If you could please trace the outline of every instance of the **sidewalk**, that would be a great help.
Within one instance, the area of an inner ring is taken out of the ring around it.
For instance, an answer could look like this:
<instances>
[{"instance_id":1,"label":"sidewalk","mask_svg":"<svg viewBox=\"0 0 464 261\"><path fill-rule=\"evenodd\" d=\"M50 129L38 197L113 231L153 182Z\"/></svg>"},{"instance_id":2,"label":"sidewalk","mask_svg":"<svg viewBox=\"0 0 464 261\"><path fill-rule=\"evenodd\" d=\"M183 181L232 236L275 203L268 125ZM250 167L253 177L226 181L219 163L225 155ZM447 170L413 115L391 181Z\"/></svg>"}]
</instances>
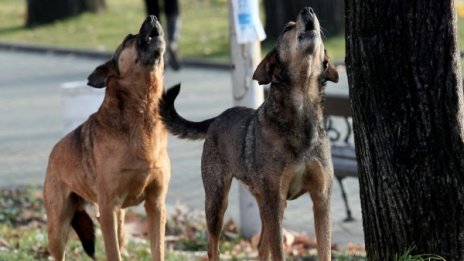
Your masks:
<instances>
[{"instance_id":1,"label":"sidewalk","mask_svg":"<svg viewBox=\"0 0 464 261\"><path fill-rule=\"evenodd\" d=\"M38 54L0 50L0 167L0 187L6 187L30 184L42 184L49 153L54 144L63 136L63 119L59 87L63 82L82 81L104 60L78 57L71 55ZM231 76L228 70L196 67L185 67L179 72L174 72L168 69L165 74L165 85L170 86L178 82L182 82L182 90L176 104L180 114L190 120L200 120L217 115L233 104L232 97ZM180 203L196 210L203 211L204 195L200 171L200 162L202 142L182 140L170 136L169 149L172 166L172 174L167 203L170 208ZM362 243L363 239L358 179L346 178L345 182L355 222L344 223L345 211L338 184L334 182L332 199L333 227L333 243L343 245L349 242ZM309 196L303 196L289 203L284 216L284 227L303 232L314 237L312 203ZM229 196L229 205L226 215L238 220L238 203L237 184L234 183ZM341 82L335 86L328 86L326 91L346 93L346 76L341 75Z\"/></svg>"}]
</instances>

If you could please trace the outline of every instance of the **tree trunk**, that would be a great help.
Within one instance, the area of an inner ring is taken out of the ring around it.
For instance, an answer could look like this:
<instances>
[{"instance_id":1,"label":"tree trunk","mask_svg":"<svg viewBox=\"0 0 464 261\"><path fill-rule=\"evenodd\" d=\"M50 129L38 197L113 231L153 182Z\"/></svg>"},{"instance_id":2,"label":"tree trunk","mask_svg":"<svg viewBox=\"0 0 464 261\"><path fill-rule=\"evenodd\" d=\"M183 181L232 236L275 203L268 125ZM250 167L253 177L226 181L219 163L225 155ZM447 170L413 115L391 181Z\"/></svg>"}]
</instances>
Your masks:
<instances>
[{"instance_id":1,"label":"tree trunk","mask_svg":"<svg viewBox=\"0 0 464 261\"><path fill-rule=\"evenodd\" d=\"M31 27L49 23L71 17L82 13L88 11L96 13L106 8L105 0L28 0L27 17L26 26Z\"/></svg>"},{"instance_id":2,"label":"tree trunk","mask_svg":"<svg viewBox=\"0 0 464 261\"><path fill-rule=\"evenodd\" d=\"M286 15L286 11L283 7L287 6L283 4L282 0L264 0L264 7L266 16L265 21L265 31L267 36L267 40L274 40L278 37L286 22L290 21L288 19L288 15Z\"/></svg>"},{"instance_id":3,"label":"tree trunk","mask_svg":"<svg viewBox=\"0 0 464 261\"><path fill-rule=\"evenodd\" d=\"M434 253L449 260L464 260L464 163L463 94L456 31L456 19L453 0L420 0L398 1L367 0L363 1L346 0L346 31L347 53L346 62L349 81L356 149L358 160L361 201L366 248L369 260L394 260L395 255L402 255L410 246L415 246L413 253Z\"/></svg>"},{"instance_id":4,"label":"tree trunk","mask_svg":"<svg viewBox=\"0 0 464 261\"><path fill-rule=\"evenodd\" d=\"M294 21L300 10L307 6L311 6L314 10L324 30L323 29L324 34L328 37L343 33L344 29L344 0L313 0L309 1L305 0L294 0L290 1L284 0L264 0L264 6L266 15L265 24L265 28L267 36L271 40L277 39L285 24L290 21Z\"/></svg>"},{"instance_id":5,"label":"tree trunk","mask_svg":"<svg viewBox=\"0 0 464 261\"><path fill-rule=\"evenodd\" d=\"M314 0L310 1L304 0L298 0L298 2L301 2L301 6L307 5L311 6L314 10L318 18L323 29L323 34L327 37L335 36L336 35L340 35L344 33L345 26L344 13L345 9L344 4L344 0ZM301 8L295 11L298 13Z\"/></svg>"}]
</instances>

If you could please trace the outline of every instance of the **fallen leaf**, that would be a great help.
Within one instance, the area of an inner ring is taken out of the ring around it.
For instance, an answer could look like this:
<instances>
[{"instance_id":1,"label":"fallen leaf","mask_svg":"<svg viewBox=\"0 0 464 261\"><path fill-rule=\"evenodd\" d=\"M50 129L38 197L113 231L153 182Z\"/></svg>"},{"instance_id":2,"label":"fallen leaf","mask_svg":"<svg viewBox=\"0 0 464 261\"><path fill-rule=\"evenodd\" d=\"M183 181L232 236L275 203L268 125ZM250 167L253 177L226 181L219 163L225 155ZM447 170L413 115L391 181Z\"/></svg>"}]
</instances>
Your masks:
<instances>
[{"instance_id":1,"label":"fallen leaf","mask_svg":"<svg viewBox=\"0 0 464 261\"><path fill-rule=\"evenodd\" d=\"M10 246L10 245L5 239L1 238L0 239L0 247L9 248Z\"/></svg>"}]
</instances>

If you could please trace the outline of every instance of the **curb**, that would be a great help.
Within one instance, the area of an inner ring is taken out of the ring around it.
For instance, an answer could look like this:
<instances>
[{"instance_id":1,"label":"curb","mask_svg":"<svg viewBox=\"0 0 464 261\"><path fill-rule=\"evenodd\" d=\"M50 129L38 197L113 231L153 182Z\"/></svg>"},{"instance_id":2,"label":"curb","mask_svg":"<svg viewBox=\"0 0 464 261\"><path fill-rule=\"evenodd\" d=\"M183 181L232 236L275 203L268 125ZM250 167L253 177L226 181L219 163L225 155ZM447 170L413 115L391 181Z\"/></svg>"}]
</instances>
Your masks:
<instances>
[{"instance_id":1,"label":"curb","mask_svg":"<svg viewBox=\"0 0 464 261\"><path fill-rule=\"evenodd\" d=\"M64 55L73 55L78 57L82 57L92 59L97 59L101 60L108 59L112 56L113 52L82 49L62 48L58 47L37 45L18 43L0 42L0 50L15 51L35 53L45 54ZM226 70L230 70L233 68L232 64L225 62L221 62L198 58L190 58L186 57L182 59L182 66L189 67L205 68L210 69Z\"/></svg>"},{"instance_id":2,"label":"curb","mask_svg":"<svg viewBox=\"0 0 464 261\"><path fill-rule=\"evenodd\" d=\"M78 57L82 57L92 59L97 59L101 60L108 59L112 56L113 52L84 49L63 48L50 46L19 43L1 42L0 40L0 50L15 51L25 52L38 53L44 54L45 53L57 55L73 55ZM233 70L233 65L227 62L213 61L209 59L196 58L186 57L182 57L182 66L188 67L201 68L223 70ZM344 65L344 61L334 61L334 65ZM464 58L464 52L460 52L461 59Z\"/></svg>"}]
</instances>

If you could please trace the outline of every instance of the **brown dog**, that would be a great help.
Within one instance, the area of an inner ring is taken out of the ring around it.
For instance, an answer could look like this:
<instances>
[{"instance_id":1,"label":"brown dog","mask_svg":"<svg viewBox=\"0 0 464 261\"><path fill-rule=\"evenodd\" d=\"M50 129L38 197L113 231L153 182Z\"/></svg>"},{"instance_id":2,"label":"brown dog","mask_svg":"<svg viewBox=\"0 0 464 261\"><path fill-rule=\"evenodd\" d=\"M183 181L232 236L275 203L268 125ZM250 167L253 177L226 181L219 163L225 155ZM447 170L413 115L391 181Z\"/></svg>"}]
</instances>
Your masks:
<instances>
[{"instance_id":1,"label":"brown dog","mask_svg":"<svg viewBox=\"0 0 464 261\"><path fill-rule=\"evenodd\" d=\"M233 176L247 185L259 205L262 224L261 240L259 246L259 260L268 260L270 251L274 260L284 260L282 240L282 218L287 199L294 199L309 191L313 202L319 260L331 261L331 227L330 198L333 173L329 141L325 132L323 112L324 87L327 80L338 82L338 74L325 52L321 37L319 23L316 16L311 8L305 8L299 14L296 21L288 24L280 36L276 46L264 59L256 69L253 78L261 84L271 83L269 96L257 110L240 107L235 107L227 110L217 117L201 122L192 122L184 119L178 115L174 107L174 100L180 91L180 85L170 89L163 97L160 104L160 114L168 129L174 134L183 138L194 139L206 138L202 158L202 175L206 196L206 204L205 209L209 235L208 257L212 260L219 260L218 242L223 222L223 216L227 206L227 197Z\"/></svg>"},{"instance_id":2,"label":"brown dog","mask_svg":"<svg viewBox=\"0 0 464 261\"><path fill-rule=\"evenodd\" d=\"M155 16L150 16L144 21L138 34L127 36L114 54L112 59L100 66L88 77L88 85L98 88L107 86L104 100L99 110L86 121L56 144L50 156L44 187L44 198L48 221L49 250L56 260L64 260L65 245L71 225L81 240L85 250L90 256L94 258L94 230L92 221L84 209L88 202L98 206L100 223L103 236L107 260L121 260L120 251L124 244L124 208L136 205L145 200L145 208L148 216L149 236L153 260L164 260L165 201L170 175L170 164L167 152L167 132L158 115L158 103L163 91L163 75L164 71L163 58L165 47L162 29Z\"/></svg>"}]
</instances>

